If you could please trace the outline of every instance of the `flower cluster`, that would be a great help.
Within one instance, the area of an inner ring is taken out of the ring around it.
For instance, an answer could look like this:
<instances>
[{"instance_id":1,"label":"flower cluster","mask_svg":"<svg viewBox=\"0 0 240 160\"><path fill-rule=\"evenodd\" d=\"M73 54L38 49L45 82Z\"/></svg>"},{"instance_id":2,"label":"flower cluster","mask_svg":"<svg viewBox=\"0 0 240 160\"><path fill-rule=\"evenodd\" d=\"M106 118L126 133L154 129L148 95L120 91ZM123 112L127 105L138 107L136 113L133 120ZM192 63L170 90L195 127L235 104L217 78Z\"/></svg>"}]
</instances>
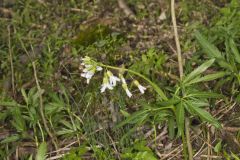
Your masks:
<instances>
[{"instance_id":1,"label":"flower cluster","mask_svg":"<svg viewBox=\"0 0 240 160\"><path fill-rule=\"evenodd\" d=\"M128 97L132 97L132 94L128 88L128 86L125 79L122 74L119 74L119 77L112 75L114 74L110 71L108 70L104 72L103 82L100 89L101 93L105 92L106 89L112 90L117 84L117 82L121 82L122 83L122 87L125 91ZM87 79L87 84L89 84L90 80L96 72L97 71L102 71L103 69L100 64L96 62L89 57L85 56L87 57L82 58L82 61L84 61L80 64L84 66L83 73L81 73L81 76ZM143 93L144 95L146 88L141 85L137 80L134 80L133 82L135 86L137 86L142 95Z\"/></svg>"},{"instance_id":2,"label":"flower cluster","mask_svg":"<svg viewBox=\"0 0 240 160\"><path fill-rule=\"evenodd\" d=\"M86 78L87 80L87 84L89 84L91 78L92 78L96 71L101 71L104 69L101 67L96 65L96 63L93 63L95 62L91 60L91 58L86 56L86 57L81 60L84 61L80 64L82 65L86 68L83 69L83 74L82 72L81 76Z\"/></svg>"}]
</instances>

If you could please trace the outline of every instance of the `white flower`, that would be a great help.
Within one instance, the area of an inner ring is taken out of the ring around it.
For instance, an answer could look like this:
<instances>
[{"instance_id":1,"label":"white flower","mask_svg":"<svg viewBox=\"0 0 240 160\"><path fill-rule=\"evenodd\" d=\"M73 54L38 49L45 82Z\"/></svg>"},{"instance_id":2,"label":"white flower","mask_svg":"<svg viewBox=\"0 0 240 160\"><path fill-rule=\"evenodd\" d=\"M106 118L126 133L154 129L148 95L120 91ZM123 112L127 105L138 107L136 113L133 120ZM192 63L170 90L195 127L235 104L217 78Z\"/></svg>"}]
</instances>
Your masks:
<instances>
[{"instance_id":1,"label":"white flower","mask_svg":"<svg viewBox=\"0 0 240 160\"><path fill-rule=\"evenodd\" d=\"M119 74L119 76L123 84L126 84L126 81L122 74Z\"/></svg>"},{"instance_id":2,"label":"white flower","mask_svg":"<svg viewBox=\"0 0 240 160\"><path fill-rule=\"evenodd\" d=\"M94 71L92 70L88 71L87 71L81 74L81 76L86 78L87 80L87 84L89 84L90 80L94 74Z\"/></svg>"},{"instance_id":3,"label":"white flower","mask_svg":"<svg viewBox=\"0 0 240 160\"><path fill-rule=\"evenodd\" d=\"M140 84L139 83L137 80L134 80L134 84L138 87L139 91L143 94L145 93L146 88L144 87Z\"/></svg>"},{"instance_id":4,"label":"white flower","mask_svg":"<svg viewBox=\"0 0 240 160\"><path fill-rule=\"evenodd\" d=\"M84 61L80 64L82 65L86 68L83 69L83 74L82 72L81 76L86 78L87 80L87 84L89 84L91 78L92 78L96 71L100 71L104 69L100 66L97 66L97 63L90 58L91 57L86 56L80 60Z\"/></svg>"},{"instance_id":5,"label":"white flower","mask_svg":"<svg viewBox=\"0 0 240 160\"><path fill-rule=\"evenodd\" d=\"M141 85L138 86L138 87L141 93L144 94L146 89L146 88Z\"/></svg>"},{"instance_id":6,"label":"white flower","mask_svg":"<svg viewBox=\"0 0 240 160\"><path fill-rule=\"evenodd\" d=\"M100 66L96 66L96 70L98 71L102 71L104 69Z\"/></svg>"},{"instance_id":7,"label":"white flower","mask_svg":"<svg viewBox=\"0 0 240 160\"><path fill-rule=\"evenodd\" d=\"M111 90L113 89L113 87L109 82L107 75L105 75L103 79L103 83L101 87L101 93L103 93L107 88Z\"/></svg>"},{"instance_id":8,"label":"white flower","mask_svg":"<svg viewBox=\"0 0 240 160\"><path fill-rule=\"evenodd\" d=\"M125 90L129 98L132 97L132 93L127 89Z\"/></svg>"},{"instance_id":9,"label":"white flower","mask_svg":"<svg viewBox=\"0 0 240 160\"><path fill-rule=\"evenodd\" d=\"M126 93L129 98L132 97L132 94L129 90L126 83L123 83L122 86Z\"/></svg>"},{"instance_id":10,"label":"white flower","mask_svg":"<svg viewBox=\"0 0 240 160\"><path fill-rule=\"evenodd\" d=\"M111 71L107 71L107 74L109 78L110 84L110 85L115 86L116 86L116 82L121 80L117 77L113 75Z\"/></svg>"}]
</instances>

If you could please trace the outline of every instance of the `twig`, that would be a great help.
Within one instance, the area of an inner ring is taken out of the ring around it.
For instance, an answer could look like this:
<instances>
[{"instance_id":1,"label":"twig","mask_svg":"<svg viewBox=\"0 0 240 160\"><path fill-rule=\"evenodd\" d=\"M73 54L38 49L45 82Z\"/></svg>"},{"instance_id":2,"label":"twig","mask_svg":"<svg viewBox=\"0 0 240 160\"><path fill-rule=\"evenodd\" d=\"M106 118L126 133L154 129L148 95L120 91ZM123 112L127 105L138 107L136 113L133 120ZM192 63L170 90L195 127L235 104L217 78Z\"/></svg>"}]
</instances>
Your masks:
<instances>
[{"instance_id":1,"label":"twig","mask_svg":"<svg viewBox=\"0 0 240 160\"><path fill-rule=\"evenodd\" d=\"M186 117L185 120L185 126L186 134L186 138L188 149L188 154L189 160L193 160L193 156L192 147L190 139L190 130L189 132L190 125L189 118Z\"/></svg>"},{"instance_id":2,"label":"twig","mask_svg":"<svg viewBox=\"0 0 240 160\"><path fill-rule=\"evenodd\" d=\"M212 159L222 159L224 157L220 156L210 156ZM207 155L201 155L201 157L205 158L210 157Z\"/></svg>"},{"instance_id":3,"label":"twig","mask_svg":"<svg viewBox=\"0 0 240 160\"><path fill-rule=\"evenodd\" d=\"M57 155L53 157L48 158L45 160L56 160L61 158L66 155L64 154L61 154Z\"/></svg>"},{"instance_id":4,"label":"twig","mask_svg":"<svg viewBox=\"0 0 240 160\"><path fill-rule=\"evenodd\" d=\"M47 121L44 115L44 108L42 94L42 90L41 88L38 80L36 67L35 62L32 62L34 73L35 80L39 94L40 106L40 112L44 127L46 131L50 137L52 141L52 143L53 143L56 150L58 149L58 145L56 139L54 135L50 130L48 126Z\"/></svg>"},{"instance_id":5,"label":"twig","mask_svg":"<svg viewBox=\"0 0 240 160\"><path fill-rule=\"evenodd\" d=\"M177 49L177 53L178 61L179 69L180 79L184 78L183 77L183 69L182 58L180 45L179 41L179 37L178 35L176 21L175 10L174 5L175 7L175 0L171 0L171 14L173 26L174 31L175 41Z\"/></svg>"},{"instance_id":6,"label":"twig","mask_svg":"<svg viewBox=\"0 0 240 160\"><path fill-rule=\"evenodd\" d=\"M174 32L175 41L177 49L178 64L180 79L181 81L183 78L183 67L182 60L181 49L179 39L177 28L175 12L175 0L171 0L171 14L173 26ZM192 147L190 139L189 127L190 123L189 125L189 119L187 118L185 118L185 122L186 138L188 149L189 160L193 160L193 156ZM184 145L183 148L185 148Z\"/></svg>"},{"instance_id":7,"label":"twig","mask_svg":"<svg viewBox=\"0 0 240 160\"><path fill-rule=\"evenodd\" d=\"M13 96L15 97L16 94L15 89L15 84L14 71L13 62L13 58L11 44L11 30L9 25L8 27L8 41L9 55L10 60L11 72L11 78L12 88Z\"/></svg>"},{"instance_id":8,"label":"twig","mask_svg":"<svg viewBox=\"0 0 240 160\"><path fill-rule=\"evenodd\" d=\"M131 18L135 19L136 17L134 13L132 11L128 6L124 0L118 0L118 3L119 7L123 10L127 17L128 16L130 18Z\"/></svg>"},{"instance_id":9,"label":"twig","mask_svg":"<svg viewBox=\"0 0 240 160\"><path fill-rule=\"evenodd\" d=\"M211 147L208 146L207 149L207 153L208 155L207 160L211 160L212 159L211 156ZM210 133L211 132L207 131L207 140L210 145L211 142L210 137Z\"/></svg>"}]
</instances>

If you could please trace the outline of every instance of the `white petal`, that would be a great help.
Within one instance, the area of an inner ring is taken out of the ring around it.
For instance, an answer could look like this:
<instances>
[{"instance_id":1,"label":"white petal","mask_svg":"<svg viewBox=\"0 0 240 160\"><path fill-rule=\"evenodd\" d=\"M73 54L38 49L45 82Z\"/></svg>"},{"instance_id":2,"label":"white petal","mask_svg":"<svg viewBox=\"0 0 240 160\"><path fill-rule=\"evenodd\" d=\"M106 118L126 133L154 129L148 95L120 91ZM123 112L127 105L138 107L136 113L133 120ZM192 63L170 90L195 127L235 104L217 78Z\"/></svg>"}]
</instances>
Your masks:
<instances>
[{"instance_id":1,"label":"white petal","mask_svg":"<svg viewBox=\"0 0 240 160\"><path fill-rule=\"evenodd\" d=\"M93 66L91 65L87 65L86 63L85 67L89 69Z\"/></svg>"},{"instance_id":2,"label":"white petal","mask_svg":"<svg viewBox=\"0 0 240 160\"><path fill-rule=\"evenodd\" d=\"M105 92L107 86L103 84L101 88L101 93Z\"/></svg>"},{"instance_id":3,"label":"white petal","mask_svg":"<svg viewBox=\"0 0 240 160\"><path fill-rule=\"evenodd\" d=\"M122 76L121 80L123 84L126 84L126 82L124 78Z\"/></svg>"},{"instance_id":4,"label":"white petal","mask_svg":"<svg viewBox=\"0 0 240 160\"><path fill-rule=\"evenodd\" d=\"M116 86L116 82L121 80L117 77L115 76L110 76L109 79L110 83L112 86Z\"/></svg>"},{"instance_id":5,"label":"white petal","mask_svg":"<svg viewBox=\"0 0 240 160\"><path fill-rule=\"evenodd\" d=\"M89 70L89 68L85 68L84 67L83 72L88 72Z\"/></svg>"},{"instance_id":6,"label":"white petal","mask_svg":"<svg viewBox=\"0 0 240 160\"><path fill-rule=\"evenodd\" d=\"M86 74L88 73L81 73L81 76L86 78Z\"/></svg>"},{"instance_id":7,"label":"white petal","mask_svg":"<svg viewBox=\"0 0 240 160\"><path fill-rule=\"evenodd\" d=\"M146 89L146 88L141 85L138 86L138 87L141 93L144 94Z\"/></svg>"},{"instance_id":8,"label":"white petal","mask_svg":"<svg viewBox=\"0 0 240 160\"><path fill-rule=\"evenodd\" d=\"M129 98L132 97L132 94L129 90L129 89L124 90L126 91L127 95Z\"/></svg>"},{"instance_id":9,"label":"white petal","mask_svg":"<svg viewBox=\"0 0 240 160\"><path fill-rule=\"evenodd\" d=\"M88 71L90 72L86 72L86 76L84 76L88 79L91 79L94 74L94 72Z\"/></svg>"},{"instance_id":10,"label":"white petal","mask_svg":"<svg viewBox=\"0 0 240 160\"><path fill-rule=\"evenodd\" d=\"M104 69L100 66L97 66L96 69L98 71L102 71Z\"/></svg>"},{"instance_id":11,"label":"white petal","mask_svg":"<svg viewBox=\"0 0 240 160\"><path fill-rule=\"evenodd\" d=\"M118 77L114 76L115 81L120 81L120 79Z\"/></svg>"},{"instance_id":12,"label":"white petal","mask_svg":"<svg viewBox=\"0 0 240 160\"><path fill-rule=\"evenodd\" d=\"M107 88L111 90L113 89L113 86L111 84L107 84Z\"/></svg>"},{"instance_id":13,"label":"white petal","mask_svg":"<svg viewBox=\"0 0 240 160\"><path fill-rule=\"evenodd\" d=\"M90 80L90 79L91 78L87 79L87 84L89 84Z\"/></svg>"}]
</instances>

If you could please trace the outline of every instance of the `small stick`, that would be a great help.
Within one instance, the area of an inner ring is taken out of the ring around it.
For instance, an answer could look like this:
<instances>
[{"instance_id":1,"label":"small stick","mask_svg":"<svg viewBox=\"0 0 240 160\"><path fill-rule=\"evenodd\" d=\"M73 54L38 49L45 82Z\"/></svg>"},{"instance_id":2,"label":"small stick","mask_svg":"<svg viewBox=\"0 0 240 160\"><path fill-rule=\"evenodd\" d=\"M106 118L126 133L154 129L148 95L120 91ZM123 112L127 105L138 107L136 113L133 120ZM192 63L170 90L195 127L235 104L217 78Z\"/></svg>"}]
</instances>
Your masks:
<instances>
[{"instance_id":1,"label":"small stick","mask_svg":"<svg viewBox=\"0 0 240 160\"><path fill-rule=\"evenodd\" d=\"M208 145L207 150L208 155L207 160L212 160L211 155L211 147L209 146ZM210 145L211 142L210 137L210 133L211 132L207 131L207 140Z\"/></svg>"},{"instance_id":2,"label":"small stick","mask_svg":"<svg viewBox=\"0 0 240 160\"><path fill-rule=\"evenodd\" d=\"M183 78L183 67L182 60L181 49L179 39L177 28L175 12L175 0L171 0L171 14L173 26L174 32L175 41L177 49L178 64L180 79L181 81ZM190 134L189 127L190 129L189 119L187 118L185 118L185 122L186 138L187 142L188 154L189 160L193 160L193 156L192 147L190 139ZM184 146L183 147L184 149Z\"/></svg>"},{"instance_id":3,"label":"small stick","mask_svg":"<svg viewBox=\"0 0 240 160\"><path fill-rule=\"evenodd\" d=\"M14 71L13 60L12 50L11 45L11 30L9 25L8 27L8 41L9 55L11 70L11 78L12 88L13 96L15 97L16 94L15 85Z\"/></svg>"},{"instance_id":4,"label":"small stick","mask_svg":"<svg viewBox=\"0 0 240 160\"><path fill-rule=\"evenodd\" d=\"M186 138L188 149L189 160L193 160L192 145L191 146L190 134L190 130L189 132L190 125L189 118L186 117L185 120L185 126L186 134Z\"/></svg>"},{"instance_id":5,"label":"small stick","mask_svg":"<svg viewBox=\"0 0 240 160\"><path fill-rule=\"evenodd\" d=\"M175 7L175 0L171 0L171 13L173 26L174 32L175 41L177 49L177 55L178 57L179 71L181 81L183 77L183 67L182 60L181 49L179 41L179 37L178 34L176 21L175 10L174 5Z\"/></svg>"}]
</instances>

